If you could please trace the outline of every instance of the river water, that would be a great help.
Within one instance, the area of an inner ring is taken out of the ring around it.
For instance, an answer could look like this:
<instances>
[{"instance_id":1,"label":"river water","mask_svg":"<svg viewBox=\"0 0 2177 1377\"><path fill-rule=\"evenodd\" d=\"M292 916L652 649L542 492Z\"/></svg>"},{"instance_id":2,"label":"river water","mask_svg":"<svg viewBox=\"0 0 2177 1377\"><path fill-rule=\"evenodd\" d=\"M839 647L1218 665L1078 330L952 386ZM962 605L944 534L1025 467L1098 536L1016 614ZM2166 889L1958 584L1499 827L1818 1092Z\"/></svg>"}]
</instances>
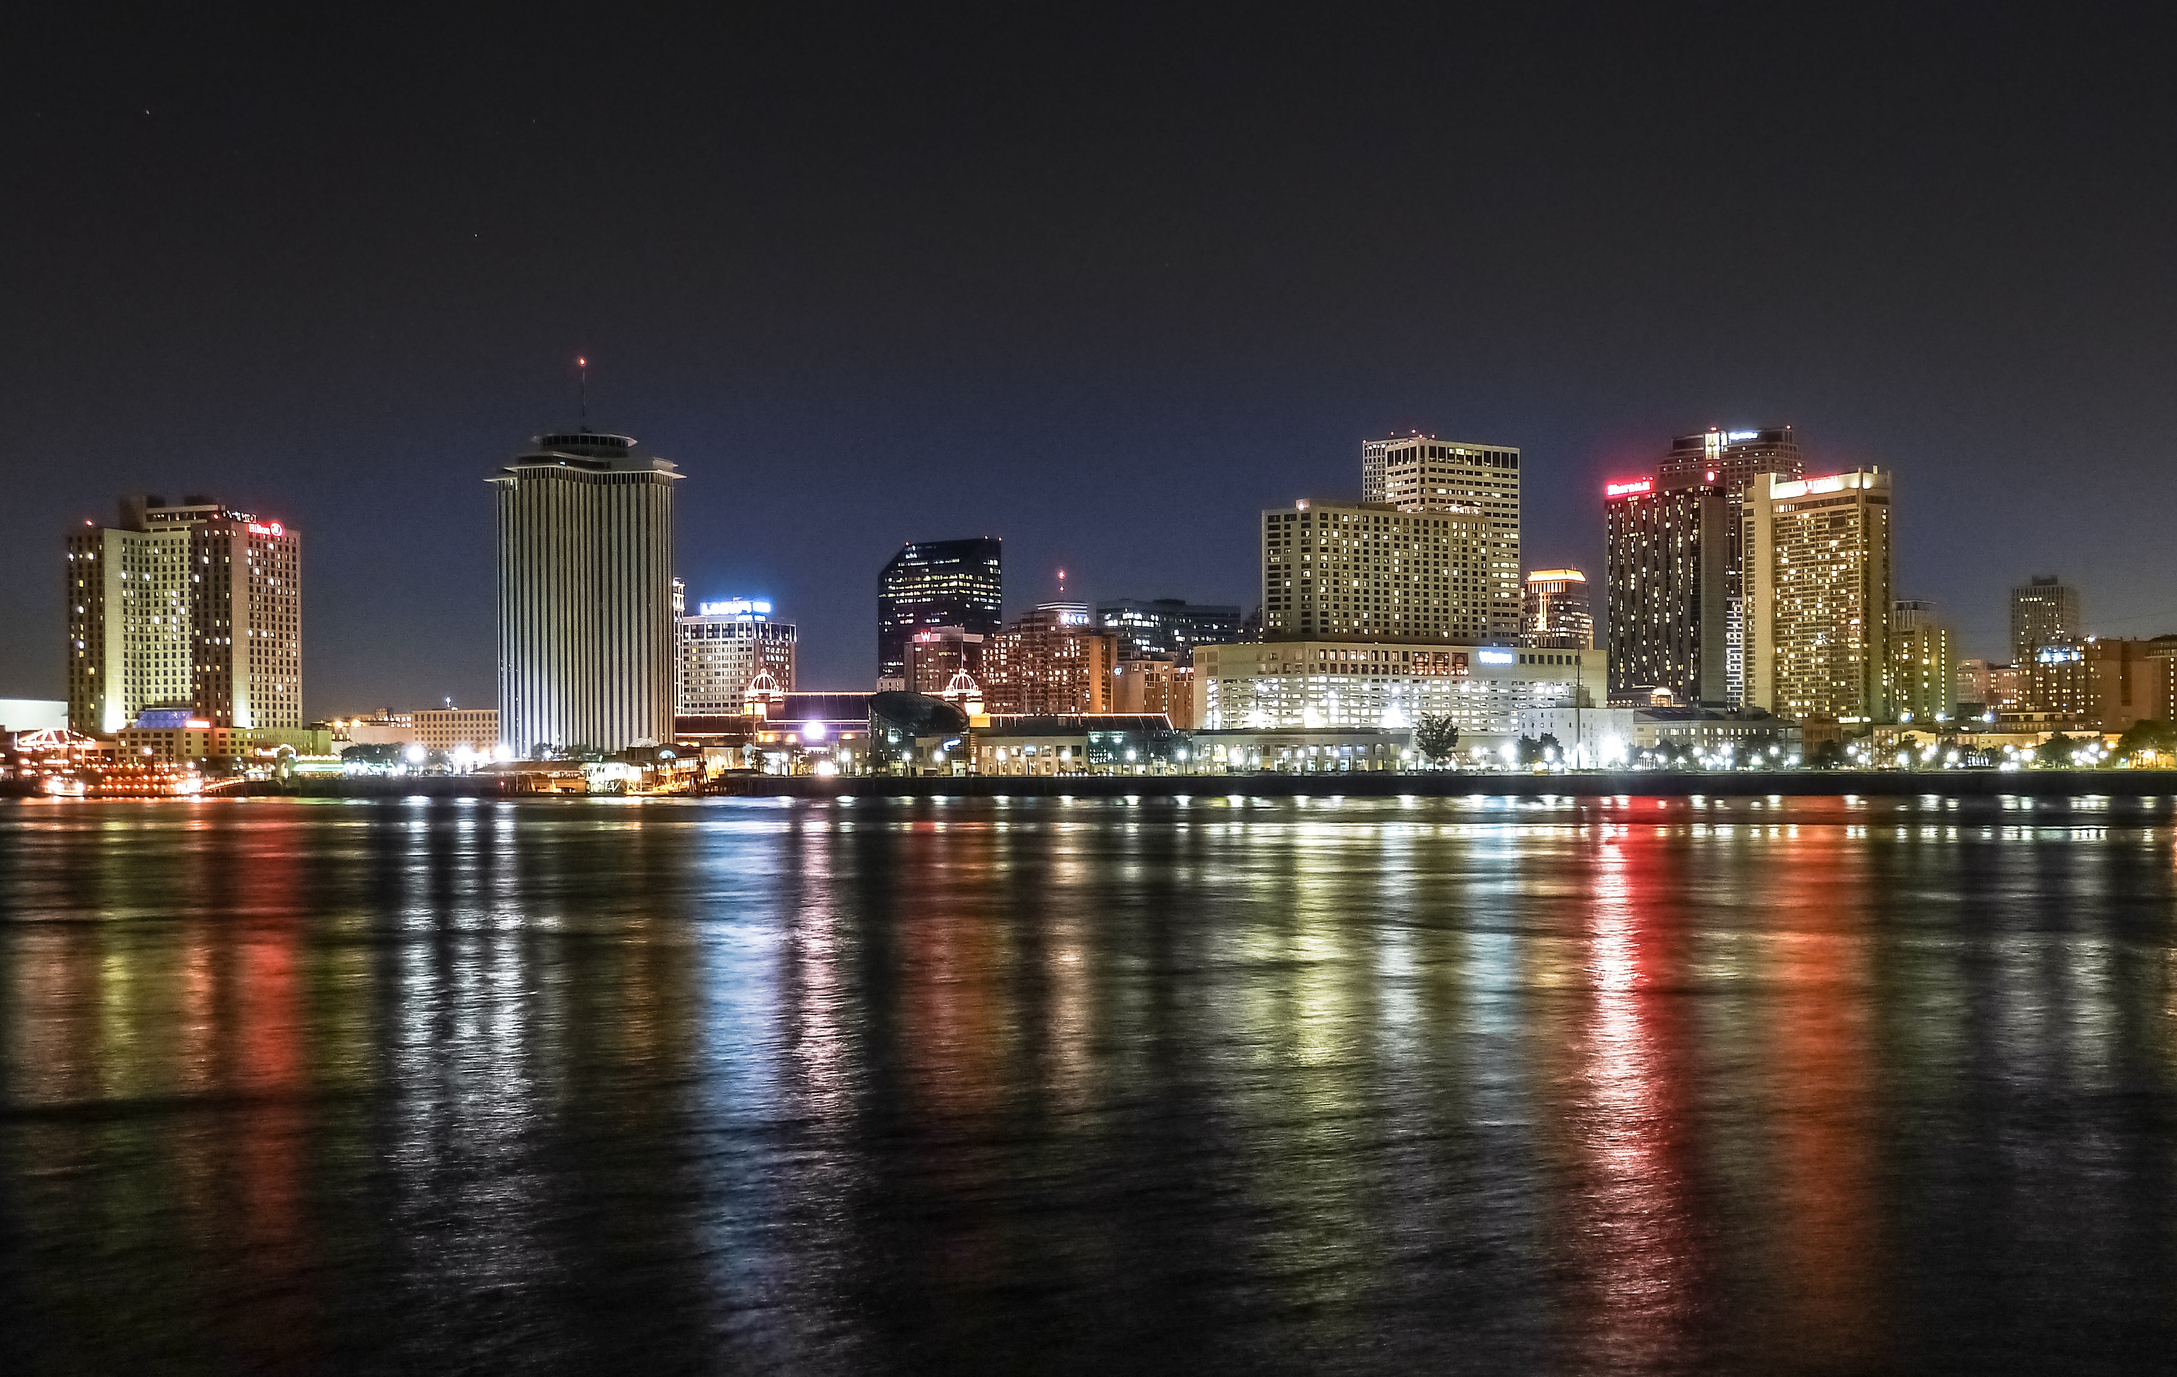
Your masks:
<instances>
[{"instance_id":1,"label":"river water","mask_svg":"<svg viewBox=\"0 0 2177 1377\"><path fill-rule=\"evenodd\" d=\"M2167 1366L2177 1348L2177 841L2166 805L1920 799L1282 800L0 802L0 1307L11 1371L1058 1371L2124 1371Z\"/></svg>"}]
</instances>

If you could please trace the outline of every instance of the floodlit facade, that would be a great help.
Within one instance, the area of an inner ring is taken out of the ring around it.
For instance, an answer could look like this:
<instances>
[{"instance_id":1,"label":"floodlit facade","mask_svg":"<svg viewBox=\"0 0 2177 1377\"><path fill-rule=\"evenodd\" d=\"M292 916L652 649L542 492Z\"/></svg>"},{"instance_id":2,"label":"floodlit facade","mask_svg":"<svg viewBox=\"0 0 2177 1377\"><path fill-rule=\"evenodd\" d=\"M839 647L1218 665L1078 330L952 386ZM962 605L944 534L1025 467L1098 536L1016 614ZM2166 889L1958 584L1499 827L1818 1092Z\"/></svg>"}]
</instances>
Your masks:
<instances>
[{"instance_id":1,"label":"floodlit facade","mask_svg":"<svg viewBox=\"0 0 2177 1377\"><path fill-rule=\"evenodd\" d=\"M1002 542L995 537L907 544L887 563L880 575L878 606L878 677L881 686L905 688L907 645L916 632L937 627L954 627L985 636L997 634L1002 626Z\"/></svg>"},{"instance_id":2,"label":"floodlit facade","mask_svg":"<svg viewBox=\"0 0 2177 1377\"><path fill-rule=\"evenodd\" d=\"M292 528L199 496L174 506L157 497L124 498L116 527L85 526L67 539L69 709L71 725L80 732L112 736L149 707L186 707L216 727L301 728L301 534Z\"/></svg>"},{"instance_id":3,"label":"floodlit facade","mask_svg":"<svg viewBox=\"0 0 2177 1377\"><path fill-rule=\"evenodd\" d=\"M682 714L739 713L747 689L760 672L768 671L780 691L791 692L795 688L796 630L794 624L773 620L770 602L740 598L698 604L697 615L678 617L677 713Z\"/></svg>"},{"instance_id":4,"label":"floodlit facade","mask_svg":"<svg viewBox=\"0 0 2177 1377\"><path fill-rule=\"evenodd\" d=\"M1262 635L1268 639L1361 639L1448 644L1509 644L1517 638L1517 550L1508 555L1494 521L1480 509L1405 512L1387 504L1304 500L1262 513ZM1507 588L1511 599L1509 621L1501 610Z\"/></svg>"},{"instance_id":5,"label":"floodlit facade","mask_svg":"<svg viewBox=\"0 0 2177 1377\"><path fill-rule=\"evenodd\" d=\"M1518 636L1521 611L1521 451L1514 446L1443 440L1437 437L1415 434L1363 442L1362 503L1386 504L1403 513L1455 513L1472 526L1480 556L1457 591L1476 596L1481 605L1481 621L1454 632L1454 638L1489 644L1511 644Z\"/></svg>"},{"instance_id":6,"label":"floodlit facade","mask_svg":"<svg viewBox=\"0 0 2177 1377\"><path fill-rule=\"evenodd\" d=\"M511 460L490 479L496 490L501 741L524 757L541 745L554 748L584 745L608 751L672 740L676 686L676 639L673 609L672 495L680 476L672 463L639 453L633 438L582 431L538 436L534 448Z\"/></svg>"},{"instance_id":7,"label":"floodlit facade","mask_svg":"<svg viewBox=\"0 0 2177 1377\"><path fill-rule=\"evenodd\" d=\"M1758 479L1747 497L1746 537L1748 584L1746 653L1751 704L1790 718L1833 717L1842 722L1886 722L1894 709L1887 636L1892 603L1891 478L1886 471L1870 468L1790 482L1769 474Z\"/></svg>"},{"instance_id":8,"label":"floodlit facade","mask_svg":"<svg viewBox=\"0 0 2177 1377\"><path fill-rule=\"evenodd\" d=\"M1937 616L1934 603L1924 600L1898 600L1893 606L1890 629L1894 710L1901 721L1927 722L1949 717L1957 706L1958 662L1956 633Z\"/></svg>"},{"instance_id":9,"label":"floodlit facade","mask_svg":"<svg viewBox=\"0 0 2177 1377\"><path fill-rule=\"evenodd\" d=\"M1594 647L1593 620L1586 574L1574 567L1532 571L1526 576L1520 644L1531 647L1590 649Z\"/></svg>"},{"instance_id":10,"label":"floodlit facade","mask_svg":"<svg viewBox=\"0 0 2177 1377\"><path fill-rule=\"evenodd\" d=\"M2053 576L2038 576L2011 590L2010 625L2013 663L2023 668L2032 664L2035 652L2044 645L2069 644L2083 639L2080 594Z\"/></svg>"},{"instance_id":11,"label":"floodlit facade","mask_svg":"<svg viewBox=\"0 0 2177 1377\"><path fill-rule=\"evenodd\" d=\"M1204 730L1319 728L1410 730L1425 716L1448 716L1464 737L1494 742L1513 734L1518 712L1536 708L1598 706L1603 700L1609 679L1602 652L1477 646L1437 647L1344 641L1253 642L1200 648L1194 653L1196 722Z\"/></svg>"}]
</instances>

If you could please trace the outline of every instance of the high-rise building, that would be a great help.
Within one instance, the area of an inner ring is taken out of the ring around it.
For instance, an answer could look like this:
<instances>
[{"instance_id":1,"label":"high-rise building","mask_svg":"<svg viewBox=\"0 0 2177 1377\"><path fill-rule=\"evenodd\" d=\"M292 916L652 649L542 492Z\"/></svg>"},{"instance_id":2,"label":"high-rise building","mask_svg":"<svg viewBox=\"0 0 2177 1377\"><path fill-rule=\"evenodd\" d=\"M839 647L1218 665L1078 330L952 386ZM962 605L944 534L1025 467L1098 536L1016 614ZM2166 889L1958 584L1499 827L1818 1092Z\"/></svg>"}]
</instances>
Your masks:
<instances>
[{"instance_id":1,"label":"high-rise building","mask_svg":"<svg viewBox=\"0 0 2177 1377\"><path fill-rule=\"evenodd\" d=\"M1671 448L1658 464L1655 482L1662 488L1713 486L1724 491L1727 509L1723 598L1718 607L1724 626L1724 701L1735 707L1745 707L1748 700L1745 661L1745 595L1744 506L1746 493L1760 474L1776 474L1794 480L1803 475L1803 455L1791 426L1729 431L1713 427L1703 432L1674 437Z\"/></svg>"},{"instance_id":2,"label":"high-rise building","mask_svg":"<svg viewBox=\"0 0 2177 1377\"><path fill-rule=\"evenodd\" d=\"M123 498L116 527L78 530L67 539L70 721L78 732L114 735L149 707L185 708L215 728L298 728L302 727L300 532L194 495L177 506L156 497Z\"/></svg>"},{"instance_id":3,"label":"high-rise building","mask_svg":"<svg viewBox=\"0 0 2177 1377\"><path fill-rule=\"evenodd\" d=\"M1815 715L1845 721L1884 721L1893 711L1888 635L1891 607L1891 476L1870 468L1800 480L1761 475L1747 494L1746 541L1747 560L1746 655L1750 704L1796 720Z\"/></svg>"},{"instance_id":4,"label":"high-rise building","mask_svg":"<svg viewBox=\"0 0 2177 1377\"><path fill-rule=\"evenodd\" d=\"M1239 606L1194 604L1178 599L1123 599L1098 603L1095 614L1102 628L1119 636L1122 656L1165 656L1185 660L1195 645L1228 643L1240 639L1243 616Z\"/></svg>"},{"instance_id":5,"label":"high-rise building","mask_svg":"<svg viewBox=\"0 0 2177 1377\"><path fill-rule=\"evenodd\" d=\"M997 634L1002 626L1002 542L995 537L906 544L880 573L878 607L878 675L881 686L905 688L907 644L917 631L937 627L954 627L985 636Z\"/></svg>"},{"instance_id":6,"label":"high-rise building","mask_svg":"<svg viewBox=\"0 0 2177 1377\"><path fill-rule=\"evenodd\" d=\"M1111 712L1118 667L1118 637L1097 627L1087 603L1054 602L1041 604L1004 631L986 638L982 650L982 694L988 713L1051 715Z\"/></svg>"},{"instance_id":7,"label":"high-rise building","mask_svg":"<svg viewBox=\"0 0 2177 1377\"><path fill-rule=\"evenodd\" d=\"M2032 662L2034 654L2041 646L2077 642L2083 635L2079 592L2053 575L2032 577L2029 583L2012 588L2010 614L2013 663L2023 668Z\"/></svg>"},{"instance_id":8,"label":"high-rise building","mask_svg":"<svg viewBox=\"0 0 2177 1377\"><path fill-rule=\"evenodd\" d=\"M1727 597L1732 499L1719 483L1682 483L1667 487L1651 476L1605 484L1607 650L1610 702L1645 708L1661 694L1682 706L1729 705Z\"/></svg>"},{"instance_id":9,"label":"high-rise building","mask_svg":"<svg viewBox=\"0 0 2177 1377\"><path fill-rule=\"evenodd\" d=\"M1588 586L1583 571L1571 568L1530 571L1526 578L1520 644L1531 647L1593 649L1593 622Z\"/></svg>"},{"instance_id":10,"label":"high-rise building","mask_svg":"<svg viewBox=\"0 0 2177 1377\"><path fill-rule=\"evenodd\" d=\"M1732 431L1712 428L1704 432L1674 437L1671 448L1658 464L1656 475L1659 484L1667 486L1713 484L1737 495L1745 493L1758 475L1772 472L1794 480L1803 473L1803 457L1791 426Z\"/></svg>"},{"instance_id":11,"label":"high-rise building","mask_svg":"<svg viewBox=\"0 0 2177 1377\"><path fill-rule=\"evenodd\" d=\"M1934 603L1924 600L1897 600L1893 605L1890 627L1894 711L1901 720L1929 721L1950 715L1961 700L1957 696L1959 665L1955 632L1937 616Z\"/></svg>"},{"instance_id":12,"label":"high-rise building","mask_svg":"<svg viewBox=\"0 0 2177 1377\"><path fill-rule=\"evenodd\" d=\"M677 618L678 640L677 714L734 714L742 711L745 692L760 672L769 671L780 692L795 691L796 626L773 619L770 602L741 598L699 603L697 614Z\"/></svg>"},{"instance_id":13,"label":"high-rise building","mask_svg":"<svg viewBox=\"0 0 2177 1377\"><path fill-rule=\"evenodd\" d=\"M1479 523L1483 577L1477 590L1488 610L1485 624L1456 636L1507 645L1517 639L1521 609L1521 452L1517 447L1453 441L1415 434L1363 442L1362 503L1385 503L1404 513L1457 512Z\"/></svg>"},{"instance_id":14,"label":"high-rise building","mask_svg":"<svg viewBox=\"0 0 2177 1377\"><path fill-rule=\"evenodd\" d=\"M501 741L517 752L582 745L606 750L673 739L676 667L672 533L672 488L681 476L672 463L639 451L633 438L584 430L543 435L489 479L496 489Z\"/></svg>"},{"instance_id":15,"label":"high-rise building","mask_svg":"<svg viewBox=\"0 0 2177 1377\"><path fill-rule=\"evenodd\" d=\"M1505 572L1502 536L1487 513L1472 509L1402 511L1392 505L1307 499L1262 513L1263 635L1266 639L1355 639L1455 643L1509 643L1516 638L1516 615L1505 631L1498 593L1508 582L1516 588L1517 568Z\"/></svg>"}]
</instances>

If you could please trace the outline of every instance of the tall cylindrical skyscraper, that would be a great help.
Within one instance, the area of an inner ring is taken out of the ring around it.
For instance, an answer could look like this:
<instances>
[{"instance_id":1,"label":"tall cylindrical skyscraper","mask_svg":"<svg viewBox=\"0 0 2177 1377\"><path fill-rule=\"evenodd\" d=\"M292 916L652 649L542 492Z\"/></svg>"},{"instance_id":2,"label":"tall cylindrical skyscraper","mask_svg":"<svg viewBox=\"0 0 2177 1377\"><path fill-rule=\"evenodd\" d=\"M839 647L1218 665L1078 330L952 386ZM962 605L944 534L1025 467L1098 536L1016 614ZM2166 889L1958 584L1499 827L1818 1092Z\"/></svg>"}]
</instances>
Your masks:
<instances>
[{"instance_id":1,"label":"tall cylindrical skyscraper","mask_svg":"<svg viewBox=\"0 0 2177 1377\"><path fill-rule=\"evenodd\" d=\"M608 750L671 740L674 726L675 648L672 554L671 487L680 477L672 463L638 453L633 438L584 431L537 436L534 449L511 460L489 480L497 488L497 531L500 740L518 754L582 744Z\"/></svg>"}]
</instances>

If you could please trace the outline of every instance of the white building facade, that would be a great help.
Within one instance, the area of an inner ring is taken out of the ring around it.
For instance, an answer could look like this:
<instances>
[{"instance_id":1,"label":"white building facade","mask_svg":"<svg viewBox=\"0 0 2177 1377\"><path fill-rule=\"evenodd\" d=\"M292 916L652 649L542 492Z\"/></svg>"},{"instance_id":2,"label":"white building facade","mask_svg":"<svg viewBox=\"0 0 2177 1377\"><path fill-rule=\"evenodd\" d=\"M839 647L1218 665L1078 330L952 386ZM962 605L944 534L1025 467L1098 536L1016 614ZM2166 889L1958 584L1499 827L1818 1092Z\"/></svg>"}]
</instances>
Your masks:
<instances>
[{"instance_id":1,"label":"white building facade","mask_svg":"<svg viewBox=\"0 0 2177 1377\"><path fill-rule=\"evenodd\" d=\"M768 670L780 693L795 691L795 625L773 620L769 601L738 599L698 604L698 615L679 617L677 711L684 714L740 714L746 690L761 671Z\"/></svg>"},{"instance_id":2,"label":"white building facade","mask_svg":"<svg viewBox=\"0 0 2177 1377\"><path fill-rule=\"evenodd\" d=\"M676 669L672 561L672 487L680 476L671 462L639 455L630 437L581 432L539 436L534 449L512 460L489 480L496 488L500 702L499 739L517 753L582 744L606 750L672 739Z\"/></svg>"},{"instance_id":3,"label":"white building facade","mask_svg":"<svg viewBox=\"0 0 2177 1377\"><path fill-rule=\"evenodd\" d=\"M1198 647L1195 652L1196 723L1203 730L1326 729L1410 730L1426 716L1448 717L1461 733L1462 754L1469 745L1489 747L1518 737L1519 714L1531 709L1589 707L1604 702L1608 676L1602 651L1478 646L1439 647L1342 641L1288 641Z\"/></svg>"}]
</instances>

